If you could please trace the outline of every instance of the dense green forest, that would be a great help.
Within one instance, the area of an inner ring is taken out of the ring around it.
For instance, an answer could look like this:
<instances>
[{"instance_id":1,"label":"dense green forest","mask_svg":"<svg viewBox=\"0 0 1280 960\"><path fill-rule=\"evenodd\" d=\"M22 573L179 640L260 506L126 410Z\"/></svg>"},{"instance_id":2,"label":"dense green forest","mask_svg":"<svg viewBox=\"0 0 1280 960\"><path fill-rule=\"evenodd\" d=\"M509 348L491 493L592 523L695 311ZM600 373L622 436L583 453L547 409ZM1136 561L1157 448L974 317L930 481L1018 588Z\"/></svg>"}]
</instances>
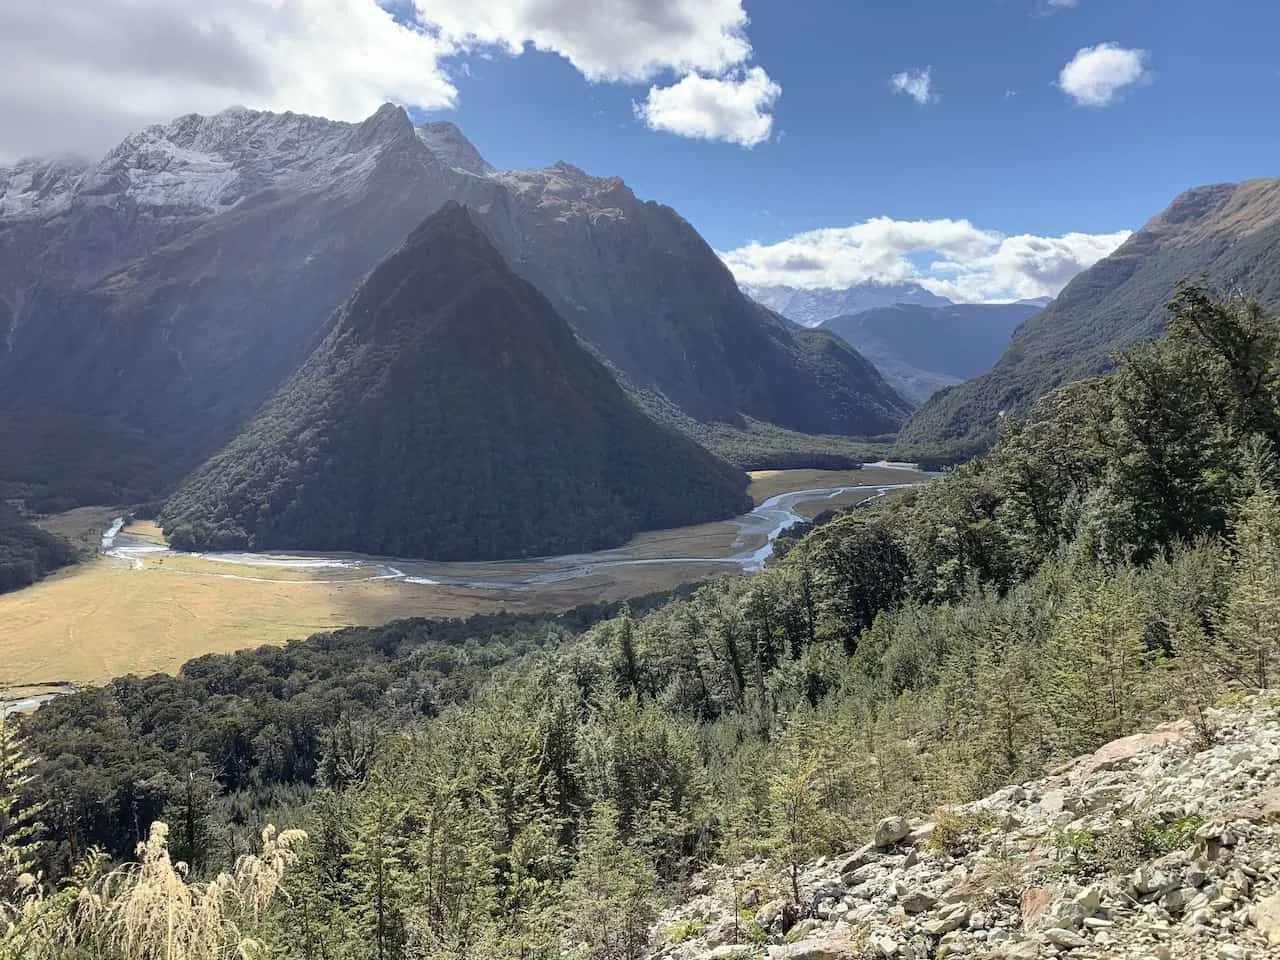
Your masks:
<instances>
[{"instance_id":1,"label":"dense green forest","mask_svg":"<svg viewBox=\"0 0 1280 960\"><path fill-rule=\"evenodd\" d=\"M1116 251L1073 279L1046 309L1017 328L1004 354L990 371L933 396L905 425L897 442L901 456L943 458L957 463L989 448L998 435L1002 416L1024 416L1043 395L1059 387L1113 368L1119 352L1164 333L1169 315L1163 307L1171 287L1179 278L1206 274L1228 290L1245 292L1270 308L1280 306L1280 226L1277 222L1276 180L1258 180L1194 188L1179 196Z\"/></svg>"},{"instance_id":2,"label":"dense green forest","mask_svg":"<svg viewBox=\"0 0 1280 960\"><path fill-rule=\"evenodd\" d=\"M1201 738L1214 737L1203 710L1227 690L1274 685L1280 637L1280 325L1248 301L1216 301L1192 286L1177 291L1166 338L1128 354L1113 374L1077 383L1044 400L1025 422L1009 422L992 453L876 509L847 512L807 530L760 576L723 578L654 607L556 618L398 624L189 663L178 677L128 678L56 701L22 724L22 744L9 735L5 756L34 759L11 793L4 855L33 871L19 889L0 890L14 922L4 944L9 956L142 956L164 925L145 920L167 909L169 935L202 945L181 955L223 957L256 942L271 956L304 958L639 957L656 911L702 864L765 855L785 865L856 845L875 817L932 810L1035 775L1057 761L1176 714L1191 717ZM142 839L142 865L122 875L105 871ZM185 890L180 898L147 895L155 889ZM74 870L59 894L48 884ZM192 864L185 881L170 859Z\"/></svg>"},{"instance_id":3,"label":"dense green forest","mask_svg":"<svg viewBox=\"0 0 1280 960\"><path fill-rule=\"evenodd\" d=\"M167 503L160 518L173 544L184 549L313 549L447 560L487 560L580 552L622 545L638 532L724 519L751 509L744 475L688 438L646 417L532 285L517 277L463 207L451 203L424 221L399 250L375 269L332 321L327 336L295 376L237 439L196 472Z\"/></svg>"},{"instance_id":4,"label":"dense green forest","mask_svg":"<svg viewBox=\"0 0 1280 960\"><path fill-rule=\"evenodd\" d=\"M56 569L76 562L77 558L74 548L63 539L40 529L24 518L17 510L0 502L0 593L27 586Z\"/></svg>"}]
</instances>

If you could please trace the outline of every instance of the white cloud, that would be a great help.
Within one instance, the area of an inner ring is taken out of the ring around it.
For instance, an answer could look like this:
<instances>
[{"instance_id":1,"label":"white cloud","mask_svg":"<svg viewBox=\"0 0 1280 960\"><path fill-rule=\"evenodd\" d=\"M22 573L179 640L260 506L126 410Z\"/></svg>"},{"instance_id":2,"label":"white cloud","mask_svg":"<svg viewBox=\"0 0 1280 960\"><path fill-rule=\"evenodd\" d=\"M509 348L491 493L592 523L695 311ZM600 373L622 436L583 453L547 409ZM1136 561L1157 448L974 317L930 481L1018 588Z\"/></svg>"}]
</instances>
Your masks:
<instances>
[{"instance_id":1,"label":"white cloud","mask_svg":"<svg viewBox=\"0 0 1280 960\"><path fill-rule=\"evenodd\" d=\"M1046 0L1047 7L1057 9L1074 8L1078 6L1079 0Z\"/></svg>"},{"instance_id":2,"label":"white cloud","mask_svg":"<svg viewBox=\"0 0 1280 960\"><path fill-rule=\"evenodd\" d=\"M1117 248L1129 235L1128 231L1111 234L1070 233L1060 237L1010 236L978 228L966 220L899 221L878 217L849 227L814 230L770 245L755 243L720 254L740 282L760 285L781 284L810 289L843 287L864 282L896 283L917 282L933 292L961 302L1001 301L1056 295L1071 278Z\"/></svg>"},{"instance_id":3,"label":"white cloud","mask_svg":"<svg viewBox=\"0 0 1280 960\"><path fill-rule=\"evenodd\" d=\"M1080 49L1061 71L1057 86L1078 104L1103 108L1112 103L1119 91L1150 78L1146 66L1148 56L1145 50L1124 48L1114 43L1104 43Z\"/></svg>"},{"instance_id":4,"label":"white cloud","mask_svg":"<svg viewBox=\"0 0 1280 960\"><path fill-rule=\"evenodd\" d=\"M744 33L748 20L741 0L412 0L420 21L460 45L491 44L505 46L513 55L527 45L562 55L591 81L644 81L667 69L683 72L698 70L718 75L751 57L751 47Z\"/></svg>"},{"instance_id":5,"label":"white cloud","mask_svg":"<svg viewBox=\"0 0 1280 960\"><path fill-rule=\"evenodd\" d=\"M634 105L636 116L652 129L665 131L688 137L730 142L750 148L768 139L772 128L772 115L768 112L782 91L761 67L753 67L747 71L719 78L689 74L672 86L651 88L645 101Z\"/></svg>"},{"instance_id":6,"label":"white cloud","mask_svg":"<svg viewBox=\"0 0 1280 960\"><path fill-rule=\"evenodd\" d=\"M386 100L429 109L454 107L458 93L451 76L464 76L465 56L515 55L529 47L562 55L591 82L640 82L670 71L721 76L747 62L752 54L742 0L381 0L123 0L41 0L0 4L0 157L37 153L100 152L140 126L190 112L214 112L236 103L253 108L296 111L349 120L364 118Z\"/></svg>"},{"instance_id":7,"label":"white cloud","mask_svg":"<svg viewBox=\"0 0 1280 960\"><path fill-rule=\"evenodd\" d=\"M913 68L893 75L890 79L890 85L893 92L905 94L921 105L926 105L937 100L937 96L932 91L932 66L921 68Z\"/></svg>"}]
</instances>

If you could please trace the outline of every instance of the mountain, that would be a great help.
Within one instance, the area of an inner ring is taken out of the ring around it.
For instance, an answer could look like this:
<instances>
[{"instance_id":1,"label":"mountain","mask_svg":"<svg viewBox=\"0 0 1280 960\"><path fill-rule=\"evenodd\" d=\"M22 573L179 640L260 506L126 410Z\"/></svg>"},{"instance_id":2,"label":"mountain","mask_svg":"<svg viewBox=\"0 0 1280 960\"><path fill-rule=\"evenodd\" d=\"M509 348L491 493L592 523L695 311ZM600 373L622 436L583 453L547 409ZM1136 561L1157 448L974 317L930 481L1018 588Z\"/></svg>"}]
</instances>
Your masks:
<instances>
[{"instance_id":1,"label":"mountain","mask_svg":"<svg viewBox=\"0 0 1280 960\"><path fill-rule=\"evenodd\" d=\"M330 315L364 276L397 247L422 218L451 200L467 204L516 272L539 288L588 345L650 411L689 430L706 423L741 429L756 421L792 431L863 436L894 432L910 409L869 364L836 338L799 329L741 295L728 271L688 223L667 207L638 200L621 180L590 177L567 164L522 173L496 172L452 123L413 125L402 109L387 105L358 125L236 108L214 116L189 116L134 134L95 165L26 161L0 171L0 441L9 454L0 465L0 492L54 508L78 502L131 502L158 495L232 436L302 362Z\"/></svg>"},{"instance_id":2,"label":"mountain","mask_svg":"<svg viewBox=\"0 0 1280 960\"><path fill-rule=\"evenodd\" d=\"M803 326L816 327L836 317L859 313L871 309L899 304L910 304L922 306L943 306L952 302L929 292L916 283L892 284L868 282L841 289L804 289L783 285L759 285L743 284L742 289L752 299Z\"/></svg>"},{"instance_id":3,"label":"mountain","mask_svg":"<svg viewBox=\"0 0 1280 960\"><path fill-rule=\"evenodd\" d=\"M481 560L593 550L623 543L638 531L725 518L749 509L745 476L677 432L656 424L635 406L539 291L516 276L463 207L450 203L425 221L393 255L376 268L330 322L328 334L296 374L239 437L197 471L165 506L161 522L175 543L192 548L352 550L382 555Z\"/></svg>"},{"instance_id":4,"label":"mountain","mask_svg":"<svg viewBox=\"0 0 1280 960\"><path fill-rule=\"evenodd\" d=\"M1041 309L1034 301L1009 304L952 304L936 307L903 304L881 307L825 321L821 328L837 334L866 356L902 395L921 404L935 392L986 372L1002 355L1015 328Z\"/></svg>"},{"instance_id":5,"label":"mountain","mask_svg":"<svg viewBox=\"0 0 1280 960\"><path fill-rule=\"evenodd\" d=\"M478 221L518 273L538 287L591 348L650 410L661 417L674 406L679 420L744 426L747 417L804 433L867 436L897 431L908 407L865 360L833 336L799 329L743 295L726 267L690 224L669 207L639 200L620 178L596 178L563 161L545 169L468 178L455 198L476 211Z\"/></svg>"},{"instance_id":6,"label":"mountain","mask_svg":"<svg viewBox=\"0 0 1280 960\"><path fill-rule=\"evenodd\" d=\"M1051 305L1015 331L1008 349L989 373L934 396L910 421L899 438L903 452L963 456L989 445L1002 414L1025 412L1038 397L1061 385L1108 369L1117 350L1159 334L1167 323L1166 305L1178 280L1206 275L1212 287L1254 295L1270 308L1280 304L1280 179L1260 179L1237 184L1222 184L1195 188L1181 195L1111 255L1073 279Z\"/></svg>"},{"instance_id":7,"label":"mountain","mask_svg":"<svg viewBox=\"0 0 1280 960\"><path fill-rule=\"evenodd\" d=\"M33 497L51 509L77 502L130 502L156 495L232 436L305 357L325 319L370 269L397 246L460 175L437 159L400 110L386 106L360 125L234 109L212 117L189 116L133 135L96 165L78 170L28 164L0 177L0 330L7 332L0 350L0 442L10 454L0 466L0 483L9 495Z\"/></svg>"},{"instance_id":8,"label":"mountain","mask_svg":"<svg viewBox=\"0 0 1280 960\"><path fill-rule=\"evenodd\" d=\"M77 562L75 549L63 539L40 529L28 521L9 505L0 500L0 593L27 586L56 569Z\"/></svg>"}]
</instances>

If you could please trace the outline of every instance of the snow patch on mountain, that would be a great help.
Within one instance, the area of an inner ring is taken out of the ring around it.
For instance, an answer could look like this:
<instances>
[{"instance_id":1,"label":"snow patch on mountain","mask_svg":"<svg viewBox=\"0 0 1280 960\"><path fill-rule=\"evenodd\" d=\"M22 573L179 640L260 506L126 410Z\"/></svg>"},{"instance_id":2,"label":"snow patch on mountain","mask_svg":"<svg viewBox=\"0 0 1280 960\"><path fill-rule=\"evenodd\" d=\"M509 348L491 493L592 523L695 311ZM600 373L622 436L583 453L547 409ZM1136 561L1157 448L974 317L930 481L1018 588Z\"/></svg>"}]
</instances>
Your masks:
<instances>
[{"instance_id":1,"label":"snow patch on mountain","mask_svg":"<svg viewBox=\"0 0 1280 960\"><path fill-rule=\"evenodd\" d=\"M803 326L816 327L836 317L859 313L871 309L898 304L910 304L924 306L948 306L951 301L931 293L916 283L890 284L867 282L840 289L805 289L781 285L765 286L742 284L741 288L745 294L770 309Z\"/></svg>"},{"instance_id":2,"label":"snow patch on mountain","mask_svg":"<svg viewBox=\"0 0 1280 960\"><path fill-rule=\"evenodd\" d=\"M484 159L456 125L448 121L425 124L416 128L417 136L442 163L456 170L480 176L486 176L494 172L494 168Z\"/></svg>"},{"instance_id":3,"label":"snow patch on mountain","mask_svg":"<svg viewBox=\"0 0 1280 960\"><path fill-rule=\"evenodd\" d=\"M362 123L347 123L291 113L275 114L234 107L212 116L187 115L163 125L154 125L128 137L97 164L78 167L31 159L0 170L0 218L48 218L65 212L74 205L116 204L124 199L157 215L205 217L226 212L254 193L273 187L328 188L367 174L388 149L399 146L420 151L420 162L430 163L432 157L445 166L487 176L493 170L453 124L430 124L416 130L402 108L386 105Z\"/></svg>"}]
</instances>

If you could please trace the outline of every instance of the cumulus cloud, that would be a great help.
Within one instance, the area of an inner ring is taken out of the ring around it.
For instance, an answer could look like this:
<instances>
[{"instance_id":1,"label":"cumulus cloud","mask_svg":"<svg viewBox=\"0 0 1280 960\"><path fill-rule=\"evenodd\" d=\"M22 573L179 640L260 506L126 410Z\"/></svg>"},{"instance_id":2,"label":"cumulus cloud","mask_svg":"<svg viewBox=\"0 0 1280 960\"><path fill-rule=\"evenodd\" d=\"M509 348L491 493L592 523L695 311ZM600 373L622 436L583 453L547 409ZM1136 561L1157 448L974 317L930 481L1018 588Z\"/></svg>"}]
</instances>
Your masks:
<instances>
[{"instance_id":1,"label":"cumulus cloud","mask_svg":"<svg viewBox=\"0 0 1280 960\"><path fill-rule=\"evenodd\" d=\"M1095 46L1082 48L1061 70L1058 81L1059 88L1077 103L1085 106L1102 107L1110 105L1122 90L1150 78L1146 66L1148 56L1145 50L1124 48L1115 43L1102 43Z\"/></svg>"},{"instance_id":2,"label":"cumulus cloud","mask_svg":"<svg viewBox=\"0 0 1280 960\"><path fill-rule=\"evenodd\" d=\"M386 100L429 109L454 107L459 92L450 76L462 74L466 55L518 54L529 48L559 54L592 82L644 82L669 71L723 77L751 58L742 0L380 0L220 0L216 4L191 0L41 0L37 3L0 3L0 157L45 153L102 151L139 126L189 112L213 112L234 104L263 109L298 111L349 120L364 118Z\"/></svg>"},{"instance_id":3,"label":"cumulus cloud","mask_svg":"<svg viewBox=\"0 0 1280 960\"><path fill-rule=\"evenodd\" d=\"M810 289L843 287L866 282L893 283L916 282L937 294L962 302L985 302L1055 296L1072 277L1116 249L1130 235L1128 231L1111 234L1069 233L1059 237L1009 236L976 227L966 220L901 221L878 217L849 227L816 229L770 245L755 243L720 254L740 282L758 285L781 284Z\"/></svg>"},{"instance_id":4,"label":"cumulus cloud","mask_svg":"<svg viewBox=\"0 0 1280 960\"><path fill-rule=\"evenodd\" d=\"M772 129L772 117L769 111L782 90L761 67L753 67L745 72L718 78L689 74L672 86L651 88L645 101L634 105L636 116L652 129L700 139L730 142L746 147L752 147L768 139Z\"/></svg>"},{"instance_id":5,"label":"cumulus cloud","mask_svg":"<svg viewBox=\"0 0 1280 960\"><path fill-rule=\"evenodd\" d=\"M683 72L697 70L719 74L748 59L752 51L744 32L749 20L739 0L510 0L412 0L419 21L461 46L480 44L500 45L516 55L527 45L563 56L589 79L605 81L644 81L667 69Z\"/></svg>"},{"instance_id":6,"label":"cumulus cloud","mask_svg":"<svg viewBox=\"0 0 1280 960\"><path fill-rule=\"evenodd\" d=\"M932 92L932 66L921 68L913 68L893 75L890 79L890 87L894 92L905 94L921 105L926 105L937 100L937 96Z\"/></svg>"}]
</instances>

